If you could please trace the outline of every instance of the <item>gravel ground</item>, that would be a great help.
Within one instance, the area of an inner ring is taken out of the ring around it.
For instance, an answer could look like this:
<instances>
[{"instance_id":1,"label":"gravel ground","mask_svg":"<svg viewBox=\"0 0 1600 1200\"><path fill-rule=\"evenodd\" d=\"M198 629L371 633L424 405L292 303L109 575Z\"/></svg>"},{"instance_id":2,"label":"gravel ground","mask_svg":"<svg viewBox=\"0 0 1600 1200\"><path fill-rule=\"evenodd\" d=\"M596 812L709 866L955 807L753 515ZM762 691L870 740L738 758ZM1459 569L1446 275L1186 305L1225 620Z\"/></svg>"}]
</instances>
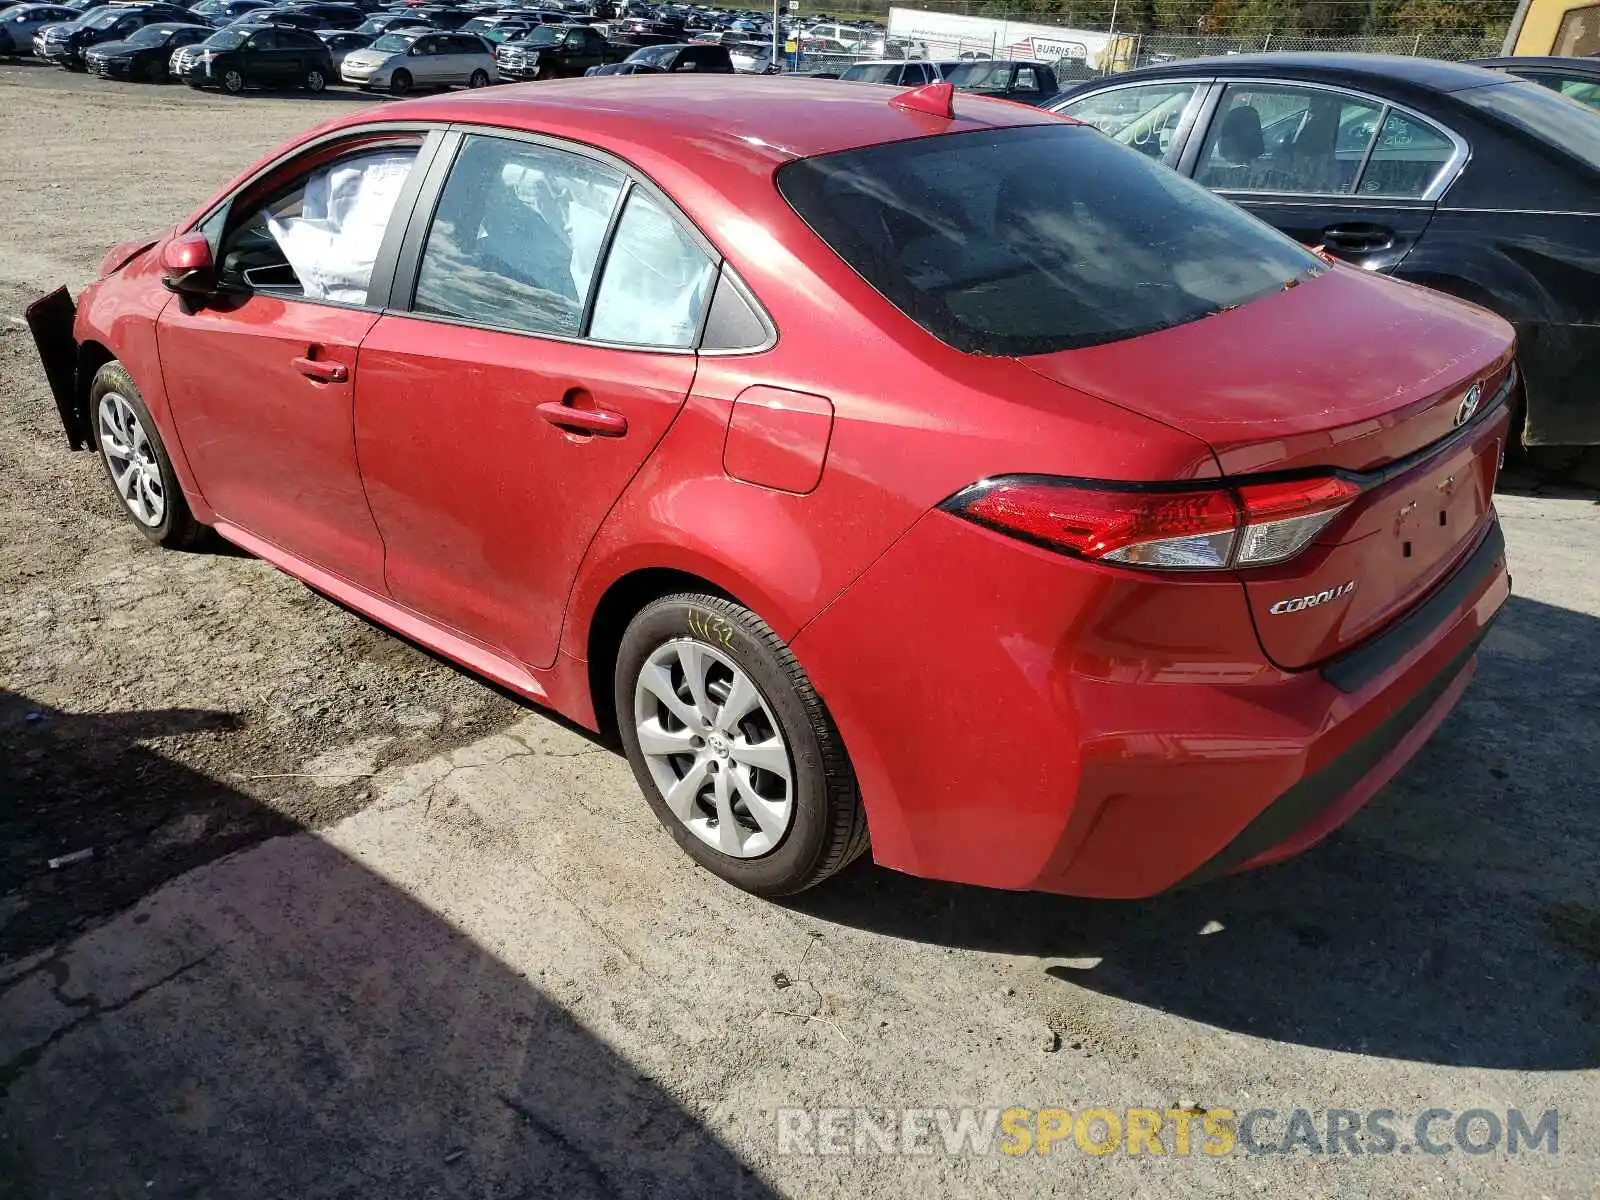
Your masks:
<instances>
[{"instance_id":1,"label":"gravel ground","mask_svg":"<svg viewBox=\"0 0 1600 1200\"><path fill-rule=\"evenodd\" d=\"M925 883L862 864L786 907L744 897L691 867L654 822L617 756L344 612L256 561L231 553L162 554L122 520L92 458L66 452L18 313L36 292L85 281L106 245L167 224L254 155L355 98L241 100L107 84L28 65L0 65L0 108L48 135L9 139L0 167L0 1197L130 1197L899 1196L1439 1196L1595 1199L1600 1181L1600 575L1600 465L1512 478L1501 501L1516 589L1462 704L1400 779L1322 848L1284 866L1146 903L1102 904ZM1171 1154L1088 1156L1069 1138L1051 1155L782 1154L779 1109L861 1108L898 1125L902 1108L1274 1108L1265 1135L1282 1141L1290 1109L1396 1109L1402 1138L1425 1108L1560 1111L1557 1153L1366 1154ZM52 871L48 858L89 847L93 859Z\"/></svg>"},{"instance_id":2,"label":"gravel ground","mask_svg":"<svg viewBox=\"0 0 1600 1200\"><path fill-rule=\"evenodd\" d=\"M67 450L21 311L33 297L59 283L82 287L110 245L167 227L253 159L301 129L369 99L350 92L326 92L328 99L228 98L183 89L119 85L26 63L0 66L0 111L23 114L35 137L10 138L0 168L0 602L0 787L17 801L0 810L0 957L33 950L128 904L168 877L276 831L325 825L360 808L368 797L365 776L391 762L423 758L502 726L518 714L517 704L221 544L197 554L168 556L146 543L128 523L93 458ZM47 859L93 848L94 864L65 875L43 869ZM182 770L219 782L200 796L175 797L172 782ZM135 738L159 752L134 768L128 748ZM69 778L55 770L64 756L77 765ZM111 717L122 738L103 736Z\"/></svg>"}]
</instances>

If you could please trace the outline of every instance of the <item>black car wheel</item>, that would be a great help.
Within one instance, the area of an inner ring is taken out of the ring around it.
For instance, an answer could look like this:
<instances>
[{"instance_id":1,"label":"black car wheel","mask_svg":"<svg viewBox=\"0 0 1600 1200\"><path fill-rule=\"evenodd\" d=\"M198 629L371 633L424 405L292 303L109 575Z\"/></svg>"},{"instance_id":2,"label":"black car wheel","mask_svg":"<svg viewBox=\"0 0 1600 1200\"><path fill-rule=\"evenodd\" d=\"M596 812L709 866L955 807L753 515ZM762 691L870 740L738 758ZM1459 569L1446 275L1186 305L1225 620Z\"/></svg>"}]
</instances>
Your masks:
<instances>
[{"instance_id":1,"label":"black car wheel","mask_svg":"<svg viewBox=\"0 0 1600 1200\"><path fill-rule=\"evenodd\" d=\"M156 426L133 379L119 362L113 361L101 366L90 386L90 414L96 442L105 471L124 508L142 534L159 546L176 549L194 546L203 532L190 511Z\"/></svg>"},{"instance_id":2,"label":"black car wheel","mask_svg":"<svg viewBox=\"0 0 1600 1200\"><path fill-rule=\"evenodd\" d=\"M391 77L390 90L394 95L405 95L411 91L413 84L413 79L409 72L397 69Z\"/></svg>"},{"instance_id":3,"label":"black car wheel","mask_svg":"<svg viewBox=\"0 0 1600 1200\"><path fill-rule=\"evenodd\" d=\"M725 598L681 593L654 601L637 614L624 633L615 667L616 719L631 767L656 816L685 852L707 869L739 887L762 896L781 896L812 886L846 866L868 846L868 832L854 774L840 737L822 702L786 644L757 615Z\"/></svg>"},{"instance_id":4,"label":"black car wheel","mask_svg":"<svg viewBox=\"0 0 1600 1200\"><path fill-rule=\"evenodd\" d=\"M487 72L480 69L473 72L469 78L468 83L469 88L476 89L486 87L491 83Z\"/></svg>"},{"instance_id":5,"label":"black car wheel","mask_svg":"<svg viewBox=\"0 0 1600 1200\"><path fill-rule=\"evenodd\" d=\"M320 68L313 67L307 73L304 83L305 89L313 93L320 93L326 88L326 76Z\"/></svg>"},{"instance_id":6,"label":"black car wheel","mask_svg":"<svg viewBox=\"0 0 1600 1200\"><path fill-rule=\"evenodd\" d=\"M548 75L547 68L541 63L535 65L531 72L530 78L536 81L545 79Z\"/></svg>"},{"instance_id":7,"label":"black car wheel","mask_svg":"<svg viewBox=\"0 0 1600 1200\"><path fill-rule=\"evenodd\" d=\"M241 70L236 69L229 69L223 73L221 79L223 88L227 93L236 95L244 91L245 83Z\"/></svg>"}]
</instances>

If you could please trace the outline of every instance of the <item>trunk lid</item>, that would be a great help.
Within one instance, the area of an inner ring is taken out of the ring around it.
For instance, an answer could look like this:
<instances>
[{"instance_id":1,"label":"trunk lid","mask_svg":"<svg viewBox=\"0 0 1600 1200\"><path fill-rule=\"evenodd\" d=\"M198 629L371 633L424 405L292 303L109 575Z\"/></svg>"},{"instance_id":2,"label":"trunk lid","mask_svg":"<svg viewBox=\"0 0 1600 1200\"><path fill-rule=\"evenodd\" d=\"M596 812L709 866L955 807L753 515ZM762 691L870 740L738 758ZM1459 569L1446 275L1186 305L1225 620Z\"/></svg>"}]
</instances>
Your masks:
<instances>
[{"instance_id":1,"label":"trunk lid","mask_svg":"<svg viewBox=\"0 0 1600 1200\"><path fill-rule=\"evenodd\" d=\"M1189 324L1128 341L1023 359L1037 373L1198 437L1212 447L1225 477L1333 471L1360 478L1365 490L1303 552L1283 564L1238 571L1264 652L1286 670L1310 667L1359 643L1411 609L1462 560L1492 518L1492 493L1510 418L1503 399L1510 377L1513 335L1509 325L1491 313L1433 292L1343 266L1281 293Z\"/></svg>"}]
</instances>

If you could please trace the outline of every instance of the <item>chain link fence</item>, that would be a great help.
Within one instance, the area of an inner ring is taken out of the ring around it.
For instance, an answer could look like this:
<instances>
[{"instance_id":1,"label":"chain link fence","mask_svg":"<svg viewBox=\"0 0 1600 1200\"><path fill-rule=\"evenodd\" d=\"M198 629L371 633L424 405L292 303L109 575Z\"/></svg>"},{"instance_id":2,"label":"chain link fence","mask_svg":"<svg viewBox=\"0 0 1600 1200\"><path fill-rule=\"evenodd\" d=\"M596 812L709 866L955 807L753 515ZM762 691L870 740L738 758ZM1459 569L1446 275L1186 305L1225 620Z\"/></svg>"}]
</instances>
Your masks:
<instances>
[{"instance_id":1,"label":"chain link fence","mask_svg":"<svg viewBox=\"0 0 1600 1200\"><path fill-rule=\"evenodd\" d=\"M1497 55L1501 46L1501 38L1467 38L1419 33L1381 36L1306 36L1269 33L1259 35L1214 37L1164 34L1129 34L1133 42L1131 59L1141 65L1184 59L1246 53L1308 51L1389 54L1459 61Z\"/></svg>"},{"instance_id":2,"label":"chain link fence","mask_svg":"<svg viewBox=\"0 0 1600 1200\"><path fill-rule=\"evenodd\" d=\"M920 12L983 18L968 25L990 26L994 32L985 36L943 36L922 41L885 37L883 29L864 30L862 43L846 47L836 42L826 49L802 36L797 51L784 55L784 67L792 71L837 73L862 59L1051 58L1029 47L1040 39L1017 41L1007 34L1008 23L1036 32L1043 27L1061 28L1065 42L1071 34L1096 33L1105 48L1091 53L1086 63L1064 58L1058 71L1064 84L1085 77L1178 60L1239 54L1306 51L1389 54L1459 61L1497 55L1502 47L1500 36L1466 37L1416 32L1379 35L1314 36L1265 30L1225 35L1196 35L1161 32L1145 33L1093 23L1074 24L1071 10L1053 13L999 9L982 0L914 0L902 7ZM842 5L831 9L835 22L849 22L847 10ZM1058 53L1085 53L1082 49Z\"/></svg>"}]
</instances>

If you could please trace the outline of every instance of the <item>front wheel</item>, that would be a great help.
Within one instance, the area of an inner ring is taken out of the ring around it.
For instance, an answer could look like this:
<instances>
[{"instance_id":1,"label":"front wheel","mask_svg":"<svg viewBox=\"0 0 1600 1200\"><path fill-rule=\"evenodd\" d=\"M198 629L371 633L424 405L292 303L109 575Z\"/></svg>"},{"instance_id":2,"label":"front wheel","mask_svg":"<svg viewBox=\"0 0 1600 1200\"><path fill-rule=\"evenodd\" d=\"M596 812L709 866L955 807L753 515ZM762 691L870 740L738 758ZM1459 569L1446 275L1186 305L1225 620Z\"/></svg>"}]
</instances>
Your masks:
<instances>
[{"instance_id":1,"label":"front wheel","mask_svg":"<svg viewBox=\"0 0 1600 1200\"><path fill-rule=\"evenodd\" d=\"M320 68L311 68L307 73L304 80L304 88L314 94L322 92L326 86L326 76Z\"/></svg>"},{"instance_id":2,"label":"front wheel","mask_svg":"<svg viewBox=\"0 0 1600 1200\"><path fill-rule=\"evenodd\" d=\"M202 533L185 500L158 430L130 374L115 360L102 366L91 383L90 402L97 447L110 481L124 507L142 534L157 545L177 549L194 545Z\"/></svg>"},{"instance_id":3,"label":"front wheel","mask_svg":"<svg viewBox=\"0 0 1600 1200\"><path fill-rule=\"evenodd\" d=\"M488 73L481 69L473 72L467 81L467 86L472 89L479 89L490 85L490 79Z\"/></svg>"},{"instance_id":4,"label":"front wheel","mask_svg":"<svg viewBox=\"0 0 1600 1200\"><path fill-rule=\"evenodd\" d=\"M245 81L241 71L235 69L230 69L223 74L221 80L223 89L229 94L234 95L241 94L245 87Z\"/></svg>"},{"instance_id":5,"label":"front wheel","mask_svg":"<svg viewBox=\"0 0 1600 1200\"><path fill-rule=\"evenodd\" d=\"M398 96L407 94L411 91L413 84L412 76L406 70L396 70L391 78L390 87L391 93Z\"/></svg>"},{"instance_id":6,"label":"front wheel","mask_svg":"<svg viewBox=\"0 0 1600 1200\"><path fill-rule=\"evenodd\" d=\"M838 733L821 700L786 644L754 613L724 598L682 593L656 600L640 611L625 631L615 669L616 716L630 765L655 814L682 848L703 867L746 891L768 897L795 893L823 881L857 857L867 845L867 829L853 771Z\"/></svg>"}]
</instances>

